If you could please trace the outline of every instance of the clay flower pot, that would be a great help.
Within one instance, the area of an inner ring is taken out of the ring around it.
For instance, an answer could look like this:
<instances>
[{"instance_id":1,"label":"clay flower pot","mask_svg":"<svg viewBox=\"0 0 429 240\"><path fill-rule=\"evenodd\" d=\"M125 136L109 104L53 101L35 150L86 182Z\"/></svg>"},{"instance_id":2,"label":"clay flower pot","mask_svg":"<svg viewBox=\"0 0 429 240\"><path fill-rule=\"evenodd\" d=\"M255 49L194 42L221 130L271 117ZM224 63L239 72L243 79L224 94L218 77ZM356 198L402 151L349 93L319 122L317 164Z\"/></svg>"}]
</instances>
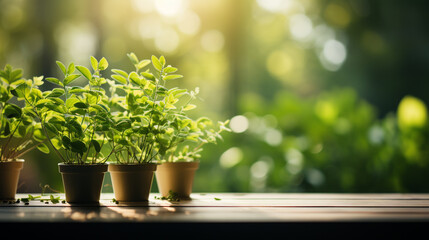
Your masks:
<instances>
[{"instance_id":1,"label":"clay flower pot","mask_svg":"<svg viewBox=\"0 0 429 240\"><path fill-rule=\"evenodd\" d=\"M61 163L57 165L62 176L66 199L67 202L72 203L98 203L100 198L101 191L102 185L104 178L104 173L107 171L108 165L106 164L82 165L66 164Z\"/></svg>"},{"instance_id":2,"label":"clay flower pot","mask_svg":"<svg viewBox=\"0 0 429 240\"><path fill-rule=\"evenodd\" d=\"M200 162L166 162L159 165L156 172L156 176L158 187L160 192L163 197L167 197L171 191L175 193L180 198L185 199L189 199L192 191L192 188L195 172L198 168Z\"/></svg>"},{"instance_id":3,"label":"clay flower pot","mask_svg":"<svg viewBox=\"0 0 429 240\"><path fill-rule=\"evenodd\" d=\"M116 200L120 202L135 202L148 201L149 194L151 189L153 178L154 173L157 168L157 164L153 163L148 163L144 164L109 164L108 169L110 173L114 192Z\"/></svg>"},{"instance_id":4,"label":"clay flower pot","mask_svg":"<svg viewBox=\"0 0 429 240\"><path fill-rule=\"evenodd\" d=\"M18 160L4 162L0 162L0 200L15 200L15 196L17 189L20 172L23 167L24 163L24 160Z\"/></svg>"}]
</instances>

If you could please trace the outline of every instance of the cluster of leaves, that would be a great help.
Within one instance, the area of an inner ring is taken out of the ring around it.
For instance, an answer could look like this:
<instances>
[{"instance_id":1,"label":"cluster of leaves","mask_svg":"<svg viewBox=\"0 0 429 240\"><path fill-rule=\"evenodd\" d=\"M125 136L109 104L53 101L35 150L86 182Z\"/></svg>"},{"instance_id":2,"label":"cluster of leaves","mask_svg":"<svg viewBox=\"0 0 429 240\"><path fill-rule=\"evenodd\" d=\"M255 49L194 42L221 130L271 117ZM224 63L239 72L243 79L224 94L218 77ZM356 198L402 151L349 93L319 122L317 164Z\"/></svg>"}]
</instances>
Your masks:
<instances>
[{"instance_id":1,"label":"cluster of leaves","mask_svg":"<svg viewBox=\"0 0 429 240\"><path fill-rule=\"evenodd\" d=\"M130 73L120 69L113 69L111 78L115 80L107 80L110 85L111 95L110 99L111 107L119 110L113 119L116 125L109 134L110 142L114 151L114 155L118 163L140 163L165 160L174 161L182 160L193 161L200 157L198 153L201 149L202 144L210 142L216 142L216 139L221 138L220 132L224 130L229 130L226 126L227 122L221 124L221 130L217 131L211 128L211 120L205 117L195 120L190 118L186 113L197 107L192 102L200 91L197 87L193 92L175 87L167 89L166 82L184 77L175 73L179 70L167 64L163 55L159 58L152 56L150 60L139 60L133 52L127 55L136 69ZM189 146L178 149L179 145L187 141L202 143L193 150L189 150ZM148 69L152 62L153 72Z\"/></svg>"},{"instance_id":2,"label":"cluster of leaves","mask_svg":"<svg viewBox=\"0 0 429 240\"><path fill-rule=\"evenodd\" d=\"M101 73L108 68L109 64L105 58L99 60L90 56L92 71L88 68L71 63L67 66L60 61L56 62L63 74L62 78L48 77L49 78L38 77L28 80L21 79L21 71L13 71L8 65L1 74L3 85L0 93L2 113L2 137L10 137L14 135L24 137L30 132L38 143L37 147L46 154L49 150L45 143L49 144L64 163L73 164L93 164L106 162L111 155L118 163L137 164L166 160L171 161L193 161L199 158L202 145L209 143L216 143L217 139L221 139L220 133L225 130L229 130L226 126L229 121L219 123L219 130L212 129L212 121L204 116L194 121L186 113L197 107L192 103L199 91L198 87L192 91L175 87L167 89L166 82L184 77L176 73L178 69L167 64L164 57L139 60L133 52L127 55L136 69L130 72L119 69L112 69L111 80L103 77ZM46 82L54 83L56 87L51 90L42 92L38 87ZM19 100L25 102L25 107L21 108L7 101L14 95ZM84 86L72 85L81 76L85 81ZM103 87L106 83L110 88L110 96L108 97ZM188 146L181 143L195 142L196 147L192 149ZM8 121L8 119L18 119L18 121Z\"/></svg>"},{"instance_id":3,"label":"cluster of leaves","mask_svg":"<svg viewBox=\"0 0 429 240\"><path fill-rule=\"evenodd\" d=\"M166 200L172 202L179 202L181 199L179 195L177 195L179 194L175 192L171 190L170 189L168 196L159 196L161 197L155 196L154 198L158 200Z\"/></svg>"},{"instance_id":4,"label":"cluster of leaves","mask_svg":"<svg viewBox=\"0 0 429 240\"><path fill-rule=\"evenodd\" d=\"M91 64L94 72L91 74L90 70L83 66L76 66L72 62L67 67L58 60L57 64L64 76L62 79L52 77L44 79L58 86L49 91L42 92L36 87L42 84L31 80L16 87L15 92L18 98L25 100L27 112L40 122L41 130L46 137L48 142L63 162L68 164L101 163L105 162L109 158L101 152L102 146L106 139L105 132L110 128L110 113L106 103L105 91L101 86L106 83L105 79L101 77L101 71L108 67L108 61L104 58L98 62L95 58L91 57ZM86 86L73 86L70 84L82 75L87 82Z\"/></svg>"},{"instance_id":5,"label":"cluster of leaves","mask_svg":"<svg viewBox=\"0 0 429 240\"><path fill-rule=\"evenodd\" d=\"M30 90L33 86L42 85L41 77L35 77L31 80L22 79L22 69L13 69L11 65L6 65L4 69L0 71L0 161L9 161L18 159L27 152L37 147L41 152L49 153L49 149L44 143L46 139L42 133L41 135L41 125L37 124L35 120L29 112L27 108L23 108L18 105L21 98L19 98L18 90L19 86L29 86ZM33 90L33 95L41 95L40 90Z\"/></svg>"},{"instance_id":6,"label":"cluster of leaves","mask_svg":"<svg viewBox=\"0 0 429 240\"><path fill-rule=\"evenodd\" d=\"M50 193L49 198L43 198L43 194L42 196L34 196L29 194L27 198L21 198L16 200L16 203L18 203L21 201L25 203L25 205L29 205L30 201L40 200L38 201L43 202L46 204L50 204L48 203L50 202L54 204L60 203L60 200L64 205L66 202L65 200L61 200L61 197L62 196L55 196L51 194Z\"/></svg>"}]
</instances>

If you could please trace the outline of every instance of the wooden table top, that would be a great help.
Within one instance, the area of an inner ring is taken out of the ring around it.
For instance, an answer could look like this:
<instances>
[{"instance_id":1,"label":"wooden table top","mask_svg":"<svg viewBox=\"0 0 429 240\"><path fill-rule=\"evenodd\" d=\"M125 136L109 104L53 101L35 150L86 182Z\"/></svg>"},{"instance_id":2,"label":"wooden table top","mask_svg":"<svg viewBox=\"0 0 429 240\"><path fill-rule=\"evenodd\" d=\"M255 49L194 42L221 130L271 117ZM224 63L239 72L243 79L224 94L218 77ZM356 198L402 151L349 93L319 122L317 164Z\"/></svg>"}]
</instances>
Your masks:
<instances>
[{"instance_id":1,"label":"wooden table top","mask_svg":"<svg viewBox=\"0 0 429 240\"><path fill-rule=\"evenodd\" d=\"M113 223L117 226L143 226L149 224L154 227L164 223L164 226L194 226L199 224L213 230L213 224L221 226L241 226L246 228L246 232L250 233L254 230L250 227L254 225L258 228L280 231L293 225L295 230L303 228L310 230L306 234L310 233L312 229L320 231L331 228L336 229L340 226L343 231L351 226L361 228L377 226L377 229L389 228L389 233L410 228L425 229L429 226L429 194L339 194L289 193L195 193L191 195L192 200L184 200L177 202L172 202L158 199L159 194L151 194L147 203L116 203L111 200L115 197L112 193L102 193L99 206L87 205L72 205L65 203L46 203L39 200L33 200L26 206L24 202L16 203L0 203L0 225L20 223L33 224L87 223L106 224ZM26 198L29 194L17 194L17 198ZM64 199L64 195L56 194L59 198ZM44 198L48 199L50 194L45 194ZM401 228L392 227L400 224ZM41 194L31 194L36 197Z\"/></svg>"}]
</instances>

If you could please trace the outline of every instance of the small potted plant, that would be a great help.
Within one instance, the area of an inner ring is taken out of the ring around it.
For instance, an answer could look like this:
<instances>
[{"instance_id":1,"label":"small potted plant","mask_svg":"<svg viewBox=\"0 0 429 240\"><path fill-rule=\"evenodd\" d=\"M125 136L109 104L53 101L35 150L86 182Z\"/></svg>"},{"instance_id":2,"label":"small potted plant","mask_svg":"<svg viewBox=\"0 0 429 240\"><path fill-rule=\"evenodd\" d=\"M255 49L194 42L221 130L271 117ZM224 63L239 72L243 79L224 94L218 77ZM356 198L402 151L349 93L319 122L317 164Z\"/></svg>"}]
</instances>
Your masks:
<instances>
[{"instance_id":1,"label":"small potted plant","mask_svg":"<svg viewBox=\"0 0 429 240\"><path fill-rule=\"evenodd\" d=\"M168 137L168 132L173 130L173 124L176 112L174 105L186 91L177 88L168 90L165 86L166 81L182 77L181 75L172 75L178 69L166 65L164 57L157 58L153 55L151 60L139 60L133 52L127 55L135 67L135 71L128 73L119 69L113 69L112 79L117 81L109 81L111 88L111 108L119 109L114 117L115 126L109 135L114 154L112 156L116 159L116 163L110 163L109 168L116 200L128 202L133 201L147 201L153 180L153 175L158 165L153 162L161 156L162 149L167 149ZM151 63L156 70L153 74L149 70L141 71Z\"/></svg>"},{"instance_id":2,"label":"small potted plant","mask_svg":"<svg viewBox=\"0 0 429 240\"><path fill-rule=\"evenodd\" d=\"M156 177L159 189L163 197L168 197L172 192L176 197L185 199L190 197L195 170L198 168L199 164L200 153L204 144L209 143L216 143L217 139L222 139L220 133L225 130L230 131L226 126L229 121L223 122L219 122L219 130L212 129L212 121L206 117L201 117L195 121L188 116L187 112L196 108L192 102L200 92L198 86L194 91L189 91L185 89L175 88L168 89L165 85L165 82L184 77L181 75L174 74L178 69L166 64L166 60L162 55L159 59L152 55L152 63L155 70L154 74L146 72L142 75L149 80L153 80L156 84L155 99L146 102L155 107L151 109L150 119L155 127L155 141L157 149L157 161L158 165L156 173ZM186 145L187 142L193 142L195 146L191 149L190 145Z\"/></svg>"},{"instance_id":3,"label":"small potted plant","mask_svg":"<svg viewBox=\"0 0 429 240\"><path fill-rule=\"evenodd\" d=\"M49 91L41 92L36 88L21 84L16 88L17 95L25 100L33 115L38 118L41 123L41 128L46 137L49 144L60 159L59 170L62 175L66 199L70 203L98 203L100 196L104 174L107 170L106 161L112 152L102 153L103 146L107 141L106 133L111 126L111 116L106 101L105 91L101 86L106 83L106 79L101 76L101 71L108 67L107 59L103 58L99 61L91 57L91 65L94 71L93 73L87 68L83 66L75 66L73 62L66 67L62 62L56 62L64 76L62 80L53 77L44 79L58 86ZM84 86L71 86L70 84L82 75L89 82ZM75 74L76 68L81 74Z\"/></svg>"},{"instance_id":4,"label":"small potted plant","mask_svg":"<svg viewBox=\"0 0 429 240\"><path fill-rule=\"evenodd\" d=\"M40 130L40 125L37 125L31 115L23 108L13 103L16 94L15 89L17 85L24 84L37 85L41 84L41 77L36 77L29 81L22 79L22 69L13 69L10 65L6 65L4 70L0 70L0 200L14 200L18 183L20 171L23 168L24 160L20 158L26 153L37 147L41 151L49 154L49 150L44 143L45 139Z\"/></svg>"},{"instance_id":5,"label":"small potted plant","mask_svg":"<svg viewBox=\"0 0 429 240\"><path fill-rule=\"evenodd\" d=\"M194 121L189 121L189 126L181 129L172 139L171 143L174 147L167 150L162 161L157 170L156 175L159 191L163 197L167 197L172 194L180 199L190 199L195 172L198 169L203 145L210 143L216 143L218 139L222 139L221 132L231 130L226 126L230 120L223 122L218 122L218 131L212 128L213 123L208 117L202 117ZM187 144L190 140L194 144ZM185 129L185 133L181 132Z\"/></svg>"}]
</instances>

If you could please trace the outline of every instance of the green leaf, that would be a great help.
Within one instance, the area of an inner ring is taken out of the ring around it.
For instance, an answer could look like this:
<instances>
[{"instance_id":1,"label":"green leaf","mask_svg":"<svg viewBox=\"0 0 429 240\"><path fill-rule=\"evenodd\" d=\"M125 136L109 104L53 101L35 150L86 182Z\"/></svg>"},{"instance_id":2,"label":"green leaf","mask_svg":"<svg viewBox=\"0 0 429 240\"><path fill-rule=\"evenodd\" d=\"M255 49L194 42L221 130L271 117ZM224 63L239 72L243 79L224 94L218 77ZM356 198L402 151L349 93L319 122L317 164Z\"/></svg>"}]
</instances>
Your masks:
<instances>
[{"instance_id":1,"label":"green leaf","mask_svg":"<svg viewBox=\"0 0 429 240\"><path fill-rule=\"evenodd\" d=\"M47 145L43 143L39 143L39 145L37 145L37 149L42 152L46 154L49 154L50 151Z\"/></svg>"},{"instance_id":2,"label":"green leaf","mask_svg":"<svg viewBox=\"0 0 429 240\"><path fill-rule=\"evenodd\" d=\"M88 90L83 88L79 86L74 86L68 91L71 95L73 93L77 93L88 92Z\"/></svg>"},{"instance_id":3,"label":"green leaf","mask_svg":"<svg viewBox=\"0 0 429 240\"><path fill-rule=\"evenodd\" d=\"M108 63L105 57L104 57L100 60L99 64L98 68L100 69L98 70L104 70L108 68Z\"/></svg>"},{"instance_id":4,"label":"green leaf","mask_svg":"<svg viewBox=\"0 0 429 240\"><path fill-rule=\"evenodd\" d=\"M98 69L98 64L99 64L97 60L96 61L95 57L91 56L90 59L91 65L94 71L97 71Z\"/></svg>"},{"instance_id":5,"label":"green leaf","mask_svg":"<svg viewBox=\"0 0 429 240\"><path fill-rule=\"evenodd\" d=\"M69 120L67 125L77 136L81 136L83 134L83 130L81 125L75 120Z\"/></svg>"},{"instance_id":6,"label":"green leaf","mask_svg":"<svg viewBox=\"0 0 429 240\"><path fill-rule=\"evenodd\" d=\"M21 79L22 75L22 71L21 69L17 69L13 70L12 66L8 64L7 64L4 69L4 71L0 71L0 77L9 84L11 84L20 79Z\"/></svg>"},{"instance_id":7,"label":"green leaf","mask_svg":"<svg viewBox=\"0 0 429 240\"><path fill-rule=\"evenodd\" d=\"M136 65L140 62L139 61L136 55L132 52L126 55L128 56L128 57L134 65Z\"/></svg>"},{"instance_id":8,"label":"green leaf","mask_svg":"<svg viewBox=\"0 0 429 240\"><path fill-rule=\"evenodd\" d=\"M66 105L67 109L69 109L74 106L75 103L80 102L79 99L75 98L68 98L66 101Z\"/></svg>"},{"instance_id":9,"label":"green leaf","mask_svg":"<svg viewBox=\"0 0 429 240\"><path fill-rule=\"evenodd\" d=\"M139 76L136 72L132 72L131 74L130 72L129 78L131 81L140 86L141 84L142 86L141 81Z\"/></svg>"},{"instance_id":10,"label":"green leaf","mask_svg":"<svg viewBox=\"0 0 429 240\"><path fill-rule=\"evenodd\" d=\"M4 116L6 116L8 118L17 118L21 117L22 113L22 109L16 105L12 104L8 104L4 107L3 112Z\"/></svg>"},{"instance_id":11,"label":"green leaf","mask_svg":"<svg viewBox=\"0 0 429 240\"><path fill-rule=\"evenodd\" d=\"M116 124L116 129L119 131L124 131L131 128L131 122L128 120L124 120L120 121L120 122Z\"/></svg>"},{"instance_id":12,"label":"green leaf","mask_svg":"<svg viewBox=\"0 0 429 240\"><path fill-rule=\"evenodd\" d=\"M42 98L42 94L41 90L40 90L36 88L31 88L31 89L27 97L29 102L34 102Z\"/></svg>"},{"instance_id":13,"label":"green leaf","mask_svg":"<svg viewBox=\"0 0 429 240\"><path fill-rule=\"evenodd\" d=\"M74 107L79 108L84 108L84 109L88 108L88 105L86 103L82 102L76 102L75 104L74 102Z\"/></svg>"},{"instance_id":14,"label":"green leaf","mask_svg":"<svg viewBox=\"0 0 429 240\"><path fill-rule=\"evenodd\" d=\"M76 140L78 141L74 141L70 143L71 149L72 152L81 153L79 154L83 155L83 153L87 151L87 147L86 147L85 143L81 142L83 141Z\"/></svg>"},{"instance_id":15,"label":"green leaf","mask_svg":"<svg viewBox=\"0 0 429 240\"><path fill-rule=\"evenodd\" d=\"M5 86L1 86L0 84L0 101L3 102L7 102L10 98L11 100L12 96L9 92L8 90Z\"/></svg>"},{"instance_id":16,"label":"green leaf","mask_svg":"<svg viewBox=\"0 0 429 240\"><path fill-rule=\"evenodd\" d=\"M49 77L44 79L52 83L62 86L64 86L62 82L60 82L60 80L56 78L52 77Z\"/></svg>"},{"instance_id":17,"label":"green leaf","mask_svg":"<svg viewBox=\"0 0 429 240\"><path fill-rule=\"evenodd\" d=\"M136 66L138 69L141 69L145 67L149 64L151 63L151 61L146 59L147 60L143 60L139 62Z\"/></svg>"},{"instance_id":18,"label":"green leaf","mask_svg":"<svg viewBox=\"0 0 429 240\"><path fill-rule=\"evenodd\" d=\"M75 71L75 67L74 63L70 63L67 70L67 74L71 74Z\"/></svg>"},{"instance_id":19,"label":"green leaf","mask_svg":"<svg viewBox=\"0 0 429 240\"><path fill-rule=\"evenodd\" d=\"M162 55L159 59L159 61L162 67L164 67L166 63L165 57L163 56Z\"/></svg>"},{"instance_id":20,"label":"green leaf","mask_svg":"<svg viewBox=\"0 0 429 240\"><path fill-rule=\"evenodd\" d=\"M91 144L93 145L96 152L99 153L101 151L101 147L98 141L94 140L91 140Z\"/></svg>"},{"instance_id":21,"label":"green leaf","mask_svg":"<svg viewBox=\"0 0 429 240\"><path fill-rule=\"evenodd\" d=\"M71 140L66 136L62 136L62 143L65 149L70 149L71 147Z\"/></svg>"},{"instance_id":22,"label":"green leaf","mask_svg":"<svg viewBox=\"0 0 429 240\"><path fill-rule=\"evenodd\" d=\"M168 89L168 94L172 93L176 98L178 98L186 94L187 94L187 90L186 89L182 89L174 88L169 90Z\"/></svg>"},{"instance_id":23,"label":"green leaf","mask_svg":"<svg viewBox=\"0 0 429 240\"><path fill-rule=\"evenodd\" d=\"M41 99L37 101L35 105L35 107L39 108L43 108L47 103L52 103L53 101L49 99Z\"/></svg>"},{"instance_id":24,"label":"green leaf","mask_svg":"<svg viewBox=\"0 0 429 240\"><path fill-rule=\"evenodd\" d=\"M162 65L156 56L152 55L151 60L152 58L152 63L155 68L156 69L161 72L162 70L163 65L162 67Z\"/></svg>"},{"instance_id":25,"label":"green leaf","mask_svg":"<svg viewBox=\"0 0 429 240\"><path fill-rule=\"evenodd\" d=\"M11 72L9 80L10 84L11 84L18 80L22 77L22 71L21 69L17 69Z\"/></svg>"},{"instance_id":26,"label":"green leaf","mask_svg":"<svg viewBox=\"0 0 429 240\"><path fill-rule=\"evenodd\" d=\"M48 122L55 125L55 124L64 125L65 123L65 119L60 115L52 115L47 122Z\"/></svg>"},{"instance_id":27,"label":"green leaf","mask_svg":"<svg viewBox=\"0 0 429 240\"><path fill-rule=\"evenodd\" d=\"M64 80L64 85L67 85L75 80L81 76L78 74L71 74L67 76Z\"/></svg>"},{"instance_id":28,"label":"green leaf","mask_svg":"<svg viewBox=\"0 0 429 240\"><path fill-rule=\"evenodd\" d=\"M41 127L40 129L40 125L39 128L35 128L33 132L33 139L38 142L43 142L46 138L46 137L43 133Z\"/></svg>"},{"instance_id":29,"label":"green leaf","mask_svg":"<svg viewBox=\"0 0 429 240\"><path fill-rule=\"evenodd\" d=\"M64 64L62 62L58 61L56 61L56 63L63 73L65 76L67 73L66 68Z\"/></svg>"},{"instance_id":30,"label":"green leaf","mask_svg":"<svg viewBox=\"0 0 429 240\"><path fill-rule=\"evenodd\" d=\"M63 95L65 92L65 90L61 88L55 88L45 97L48 98L59 97Z\"/></svg>"},{"instance_id":31,"label":"green leaf","mask_svg":"<svg viewBox=\"0 0 429 240\"><path fill-rule=\"evenodd\" d=\"M59 203L60 197L61 196L55 197L51 194L50 197L50 201L54 204Z\"/></svg>"},{"instance_id":32,"label":"green leaf","mask_svg":"<svg viewBox=\"0 0 429 240\"><path fill-rule=\"evenodd\" d=\"M188 111L196 108L196 105L192 104L189 104L185 106L182 110L184 111Z\"/></svg>"},{"instance_id":33,"label":"green leaf","mask_svg":"<svg viewBox=\"0 0 429 240\"><path fill-rule=\"evenodd\" d=\"M97 104L91 104L90 106L91 108L96 110L98 112L106 112L108 111L107 107L103 106L105 105Z\"/></svg>"},{"instance_id":34,"label":"green leaf","mask_svg":"<svg viewBox=\"0 0 429 240\"><path fill-rule=\"evenodd\" d=\"M141 75L147 79L151 80L155 80L155 78L153 74L146 72L142 72Z\"/></svg>"},{"instance_id":35,"label":"green leaf","mask_svg":"<svg viewBox=\"0 0 429 240\"><path fill-rule=\"evenodd\" d=\"M112 75L111 77L117 81L123 84L127 84L127 79L120 75Z\"/></svg>"},{"instance_id":36,"label":"green leaf","mask_svg":"<svg viewBox=\"0 0 429 240\"><path fill-rule=\"evenodd\" d=\"M18 125L17 129L18 128L16 132L15 130L14 136L17 137L22 138L26 136L27 132L27 126L25 126L21 124L22 125Z\"/></svg>"},{"instance_id":37,"label":"green leaf","mask_svg":"<svg viewBox=\"0 0 429 240\"><path fill-rule=\"evenodd\" d=\"M64 107L55 103L47 103L43 106L55 112L60 113L65 113L65 112L63 108Z\"/></svg>"},{"instance_id":38,"label":"green leaf","mask_svg":"<svg viewBox=\"0 0 429 240\"><path fill-rule=\"evenodd\" d=\"M114 74L115 73L122 76L126 78L128 78L128 74L124 71L119 69L113 69L111 70Z\"/></svg>"},{"instance_id":39,"label":"green leaf","mask_svg":"<svg viewBox=\"0 0 429 240\"><path fill-rule=\"evenodd\" d=\"M46 128L48 130L56 135L59 133L58 130L53 124L45 122L44 125Z\"/></svg>"},{"instance_id":40,"label":"green leaf","mask_svg":"<svg viewBox=\"0 0 429 240\"><path fill-rule=\"evenodd\" d=\"M30 92L30 88L27 84L23 83L23 84L18 85L15 89L11 90L11 93L15 96L19 98L23 98L27 96Z\"/></svg>"},{"instance_id":41,"label":"green leaf","mask_svg":"<svg viewBox=\"0 0 429 240\"><path fill-rule=\"evenodd\" d=\"M166 73L173 73L177 71L178 69L174 67L169 66L165 68L164 71Z\"/></svg>"},{"instance_id":42,"label":"green leaf","mask_svg":"<svg viewBox=\"0 0 429 240\"><path fill-rule=\"evenodd\" d=\"M92 75L89 69L83 66L76 66L76 67L79 71L80 72L84 75L84 77L88 79L89 80L93 79L92 78Z\"/></svg>"},{"instance_id":43,"label":"green leaf","mask_svg":"<svg viewBox=\"0 0 429 240\"><path fill-rule=\"evenodd\" d=\"M33 77L33 86L39 86L43 85L43 78L45 77L41 76L35 77L37 76Z\"/></svg>"},{"instance_id":44,"label":"green leaf","mask_svg":"<svg viewBox=\"0 0 429 240\"><path fill-rule=\"evenodd\" d=\"M51 139L51 140L53 147L55 147L57 149L61 149L62 147L62 143L59 139L55 138Z\"/></svg>"},{"instance_id":45,"label":"green leaf","mask_svg":"<svg viewBox=\"0 0 429 240\"><path fill-rule=\"evenodd\" d=\"M181 78L183 78L183 75L170 75L166 76L163 78L165 81L170 80Z\"/></svg>"},{"instance_id":46,"label":"green leaf","mask_svg":"<svg viewBox=\"0 0 429 240\"><path fill-rule=\"evenodd\" d=\"M10 130L10 123L4 119L3 121L5 122L4 129L2 135L7 136L11 133Z\"/></svg>"}]
</instances>

